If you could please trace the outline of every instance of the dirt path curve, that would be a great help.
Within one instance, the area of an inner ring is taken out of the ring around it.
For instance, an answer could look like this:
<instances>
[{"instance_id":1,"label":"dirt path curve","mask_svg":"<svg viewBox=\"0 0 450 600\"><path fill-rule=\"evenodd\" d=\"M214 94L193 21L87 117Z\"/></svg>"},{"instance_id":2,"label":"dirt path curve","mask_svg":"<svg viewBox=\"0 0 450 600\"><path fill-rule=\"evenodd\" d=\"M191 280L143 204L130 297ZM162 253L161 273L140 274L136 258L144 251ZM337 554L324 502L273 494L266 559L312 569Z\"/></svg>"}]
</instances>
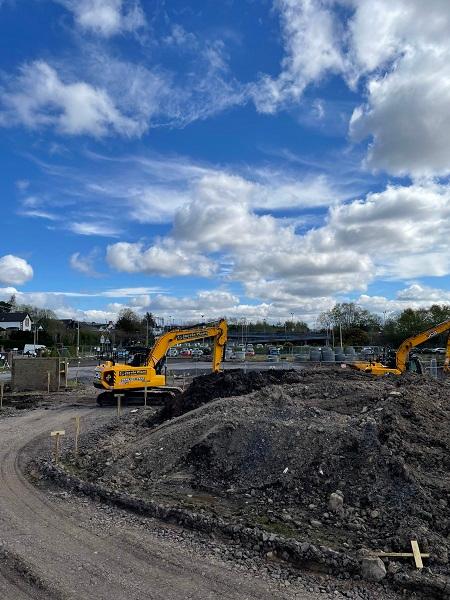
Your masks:
<instances>
[{"instance_id":1,"label":"dirt path curve","mask_svg":"<svg viewBox=\"0 0 450 600\"><path fill-rule=\"evenodd\" d=\"M29 565L34 573L56 589L55 598L94 600L146 600L267 599L271 598L305 600L325 599L326 594L304 592L294 588L284 589L276 584L250 574L236 572L226 563L213 558L198 560L180 544L160 539L150 531L139 529L126 534L118 528L104 526L100 529L90 525L88 520L33 486L24 476L19 461L21 449L32 440L56 428L71 427L70 420L74 414L87 415L90 409L64 408L50 411L38 410L22 416L0 420L0 540L7 549ZM10 600L33 597L39 598L39 592L29 597L26 587L14 588L17 576L3 576L0 564L0 591L7 590L1 597Z\"/></svg>"}]
</instances>

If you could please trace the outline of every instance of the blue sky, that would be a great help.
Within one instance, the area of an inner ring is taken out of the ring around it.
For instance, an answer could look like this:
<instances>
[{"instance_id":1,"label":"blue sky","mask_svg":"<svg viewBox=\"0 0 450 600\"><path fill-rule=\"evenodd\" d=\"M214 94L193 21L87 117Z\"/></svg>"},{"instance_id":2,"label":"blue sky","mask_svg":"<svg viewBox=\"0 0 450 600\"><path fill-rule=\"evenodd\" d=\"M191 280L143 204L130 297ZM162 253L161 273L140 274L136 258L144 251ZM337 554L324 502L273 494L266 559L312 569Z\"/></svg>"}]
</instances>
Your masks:
<instances>
[{"instance_id":1,"label":"blue sky","mask_svg":"<svg viewBox=\"0 0 450 600\"><path fill-rule=\"evenodd\" d=\"M449 271L450 73L450 7L442 0L431 0L426 7L418 0L247 0L218 2L103 0L3 0L0 4L0 143L1 177L0 298L16 293L18 301L54 309L59 316L98 321L113 320L123 306L185 321L219 317L282 320L294 315L310 323L337 301L354 300L370 310L381 312L450 301Z\"/></svg>"}]
</instances>

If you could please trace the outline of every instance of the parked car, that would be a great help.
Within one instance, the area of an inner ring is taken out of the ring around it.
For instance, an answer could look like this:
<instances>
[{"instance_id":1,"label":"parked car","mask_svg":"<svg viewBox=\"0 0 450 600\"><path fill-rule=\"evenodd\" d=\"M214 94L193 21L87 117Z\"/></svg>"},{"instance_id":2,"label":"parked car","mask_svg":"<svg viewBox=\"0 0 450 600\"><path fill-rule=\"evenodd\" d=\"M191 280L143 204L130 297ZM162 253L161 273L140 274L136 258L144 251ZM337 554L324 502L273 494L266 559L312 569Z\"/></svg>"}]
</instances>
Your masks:
<instances>
[{"instance_id":1,"label":"parked car","mask_svg":"<svg viewBox=\"0 0 450 600\"><path fill-rule=\"evenodd\" d=\"M189 349L184 349L180 351L180 356L185 357L190 357L192 355L192 351Z\"/></svg>"},{"instance_id":2,"label":"parked car","mask_svg":"<svg viewBox=\"0 0 450 600\"><path fill-rule=\"evenodd\" d=\"M167 353L167 356L170 357L174 357L178 356L178 350L175 348L170 348Z\"/></svg>"},{"instance_id":3,"label":"parked car","mask_svg":"<svg viewBox=\"0 0 450 600\"><path fill-rule=\"evenodd\" d=\"M203 350L199 349L200 348L197 348L193 349L191 354L192 354L193 357L199 357L203 355Z\"/></svg>"}]
</instances>

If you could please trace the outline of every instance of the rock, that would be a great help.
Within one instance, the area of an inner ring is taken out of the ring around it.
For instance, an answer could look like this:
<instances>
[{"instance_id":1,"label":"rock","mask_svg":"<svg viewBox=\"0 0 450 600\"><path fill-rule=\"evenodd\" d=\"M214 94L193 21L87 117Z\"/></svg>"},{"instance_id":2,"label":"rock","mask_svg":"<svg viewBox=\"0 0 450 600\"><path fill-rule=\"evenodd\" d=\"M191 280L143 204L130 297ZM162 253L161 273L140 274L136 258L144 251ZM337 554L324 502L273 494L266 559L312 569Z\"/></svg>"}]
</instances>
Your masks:
<instances>
[{"instance_id":1,"label":"rock","mask_svg":"<svg viewBox=\"0 0 450 600\"><path fill-rule=\"evenodd\" d=\"M372 581L377 582L382 580L386 575L386 570L385 566L383 562L380 558L376 557L366 557L362 559L361 568L361 574L362 578L368 581Z\"/></svg>"},{"instance_id":2,"label":"rock","mask_svg":"<svg viewBox=\"0 0 450 600\"><path fill-rule=\"evenodd\" d=\"M322 525L322 523L320 521L312 519L310 522L311 525L315 527L321 527Z\"/></svg>"},{"instance_id":3,"label":"rock","mask_svg":"<svg viewBox=\"0 0 450 600\"><path fill-rule=\"evenodd\" d=\"M343 496L335 492L330 494L329 499L328 505L331 511L338 515L342 516L344 512L343 501Z\"/></svg>"},{"instance_id":4,"label":"rock","mask_svg":"<svg viewBox=\"0 0 450 600\"><path fill-rule=\"evenodd\" d=\"M371 511L370 515L371 517L371 518L375 519L379 517L380 515L380 511L375 509L376 510Z\"/></svg>"}]
</instances>

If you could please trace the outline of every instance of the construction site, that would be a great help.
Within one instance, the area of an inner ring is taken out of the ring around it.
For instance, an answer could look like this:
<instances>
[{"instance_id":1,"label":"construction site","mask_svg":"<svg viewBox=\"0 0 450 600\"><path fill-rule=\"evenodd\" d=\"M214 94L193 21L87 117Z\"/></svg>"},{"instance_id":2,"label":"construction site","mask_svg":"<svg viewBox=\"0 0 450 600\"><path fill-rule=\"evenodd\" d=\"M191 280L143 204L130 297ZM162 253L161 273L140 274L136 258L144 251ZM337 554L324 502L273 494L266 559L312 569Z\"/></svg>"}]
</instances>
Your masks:
<instances>
[{"instance_id":1,"label":"construction site","mask_svg":"<svg viewBox=\"0 0 450 600\"><path fill-rule=\"evenodd\" d=\"M1 508L0 585L4 598L270 598L350 598L355 599L450 598L449 448L450 386L445 369L437 379L419 368L420 361L411 350L430 336L429 330L405 341L390 362L381 358L364 362L304 364L282 369L269 365L263 370L221 367L227 337L225 320L212 325L172 330L158 338L139 366L108 361L96 367L91 381L72 381L62 359L15 358L12 383L1 383L0 441L2 479ZM169 384L161 367L171 346L203 337L213 342L211 373L183 378L183 388ZM450 328L448 321L432 329L435 335Z\"/></svg>"},{"instance_id":2,"label":"construction site","mask_svg":"<svg viewBox=\"0 0 450 600\"><path fill-rule=\"evenodd\" d=\"M0 0L0 361L0 600L450 600L450 0Z\"/></svg>"}]
</instances>

